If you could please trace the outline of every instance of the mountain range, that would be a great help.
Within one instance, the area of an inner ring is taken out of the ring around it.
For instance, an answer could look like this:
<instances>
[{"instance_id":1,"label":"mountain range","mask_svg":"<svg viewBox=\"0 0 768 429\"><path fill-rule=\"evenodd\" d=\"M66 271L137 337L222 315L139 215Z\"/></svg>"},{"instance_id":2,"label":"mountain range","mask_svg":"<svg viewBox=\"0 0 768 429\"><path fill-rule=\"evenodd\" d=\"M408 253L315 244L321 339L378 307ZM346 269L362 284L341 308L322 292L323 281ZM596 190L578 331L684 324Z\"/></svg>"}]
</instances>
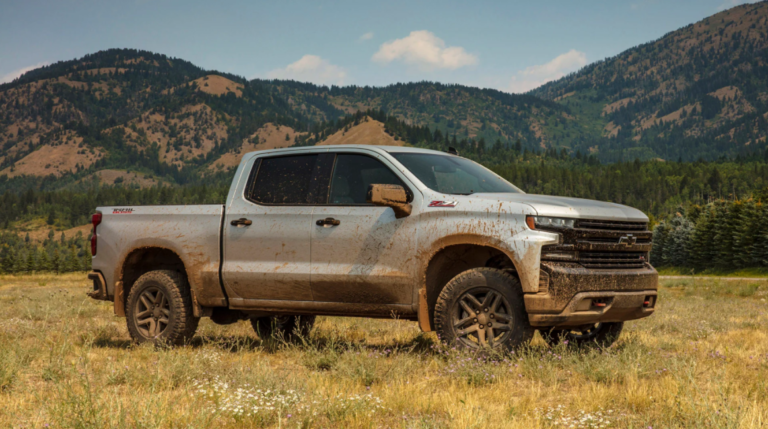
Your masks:
<instances>
[{"instance_id":1,"label":"mountain range","mask_svg":"<svg viewBox=\"0 0 768 429\"><path fill-rule=\"evenodd\" d=\"M31 70L12 82L0 86L0 189L21 189L31 186L51 189L95 182L147 186L159 183L185 183L224 180L246 151L299 145L340 143L399 144L447 148L450 141L478 148L493 145L532 151L552 150L577 156L591 155L604 162L653 159L690 161L762 153L768 145L768 1L735 7L604 60L524 94L510 94L495 90L428 82L405 83L381 87L329 87L284 80L247 80L239 76L203 69L183 59L132 49L111 49Z\"/></svg>"}]
</instances>

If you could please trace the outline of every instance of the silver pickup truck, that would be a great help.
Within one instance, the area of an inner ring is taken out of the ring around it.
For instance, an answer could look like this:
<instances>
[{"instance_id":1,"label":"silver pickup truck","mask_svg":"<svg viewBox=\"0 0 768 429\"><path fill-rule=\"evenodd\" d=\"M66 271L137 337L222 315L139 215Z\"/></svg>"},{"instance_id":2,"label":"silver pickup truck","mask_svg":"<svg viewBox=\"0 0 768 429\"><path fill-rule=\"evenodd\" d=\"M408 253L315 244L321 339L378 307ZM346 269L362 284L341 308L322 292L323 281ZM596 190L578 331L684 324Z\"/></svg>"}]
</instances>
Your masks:
<instances>
[{"instance_id":1,"label":"silver pickup truck","mask_svg":"<svg viewBox=\"0 0 768 429\"><path fill-rule=\"evenodd\" d=\"M317 315L386 318L395 317L417 321L422 331L436 331L442 341L468 347L512 348L528 342L537 328L550 344L566 340L574 344L594 343L609 346L620 334L624 321L651 316L657 300L657 273L648 261L652 235L643 212L622 205L581 199L527 194L483 166L454 154L413 148L345 145L260 151L246 154L237 170L225 205L133 206L99 207L92 219L92 299L113 301L115 314L126 317L129 334L138 342L184 343L194 335L200 317L208 317L220 325L249 320L259 335L307 335Z\"/></svg>"}]
</instances>

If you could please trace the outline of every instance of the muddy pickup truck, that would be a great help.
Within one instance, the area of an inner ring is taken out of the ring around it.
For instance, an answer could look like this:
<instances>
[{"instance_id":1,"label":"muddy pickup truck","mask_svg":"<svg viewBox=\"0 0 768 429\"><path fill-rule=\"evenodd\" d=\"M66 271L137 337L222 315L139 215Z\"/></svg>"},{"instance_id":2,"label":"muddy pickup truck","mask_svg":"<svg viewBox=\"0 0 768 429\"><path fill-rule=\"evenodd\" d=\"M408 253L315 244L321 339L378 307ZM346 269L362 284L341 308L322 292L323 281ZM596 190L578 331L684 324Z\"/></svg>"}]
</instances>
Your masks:
<instances>
[{"instance_id":1,"label":"muddy pickup truck","mask_svg":"<svg viewBox=\"0 0 768 429\"><path fill-rule=\"evenodd\" d=\"M527 194L488 169L457 154L412 148L345 145L259 151L246 154L237 170L225 205L129 206L98 208L92 219L92 299L113 301L115 314L126 317L129 334L138 342L184 343L194 335L201 316L223 325L248 320L259 335L307 335L317 315L416 320L423 331L436 331L442 341L468 347L511 348L528 342L538 329L548 342L593 343L609 346L620 334L624 321L651 316L656 303L658 274L648 261L652 235L643 212L617 204L580 199Z\"/></svg>"}]
</instances>

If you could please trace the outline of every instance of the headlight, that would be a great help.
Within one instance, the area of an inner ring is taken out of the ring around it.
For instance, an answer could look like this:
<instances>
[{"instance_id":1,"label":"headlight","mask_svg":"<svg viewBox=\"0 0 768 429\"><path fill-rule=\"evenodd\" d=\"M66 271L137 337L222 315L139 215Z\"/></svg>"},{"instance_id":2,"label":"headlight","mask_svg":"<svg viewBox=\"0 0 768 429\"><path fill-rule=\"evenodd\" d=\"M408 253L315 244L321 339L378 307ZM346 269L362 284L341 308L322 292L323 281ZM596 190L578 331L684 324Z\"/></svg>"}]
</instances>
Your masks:
<instances>
[{"instance_id":1,"label":"headlight","mask_svg":"<svg viewBox=\"0 0 768 429\"><path fill-rule=\"evenodd\" d=\"M575 220L573 219L561 218L538 216L526 216L526 222L529 228L534 229L570 229L574 228Z\"/></svg>"}]
</instances>

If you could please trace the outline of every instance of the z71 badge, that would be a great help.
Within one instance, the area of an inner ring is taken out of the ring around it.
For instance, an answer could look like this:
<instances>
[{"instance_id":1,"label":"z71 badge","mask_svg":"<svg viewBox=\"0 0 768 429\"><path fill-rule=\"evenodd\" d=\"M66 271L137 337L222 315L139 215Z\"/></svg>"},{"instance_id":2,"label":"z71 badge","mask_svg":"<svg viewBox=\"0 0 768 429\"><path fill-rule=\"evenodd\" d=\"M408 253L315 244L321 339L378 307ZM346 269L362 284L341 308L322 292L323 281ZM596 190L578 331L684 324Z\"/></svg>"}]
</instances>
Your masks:
<instances>
[{"instance_id":1,"label":"z71 badge","mask_svg":"<svg viewBox=\"0 0 768 429\"><path fill-rule=\"evenodd\" d=\"M429 207L443 207L452 208L456 207L457 203L457 201L431 201L428 206Z\"/></svg>"}]
</instances>

